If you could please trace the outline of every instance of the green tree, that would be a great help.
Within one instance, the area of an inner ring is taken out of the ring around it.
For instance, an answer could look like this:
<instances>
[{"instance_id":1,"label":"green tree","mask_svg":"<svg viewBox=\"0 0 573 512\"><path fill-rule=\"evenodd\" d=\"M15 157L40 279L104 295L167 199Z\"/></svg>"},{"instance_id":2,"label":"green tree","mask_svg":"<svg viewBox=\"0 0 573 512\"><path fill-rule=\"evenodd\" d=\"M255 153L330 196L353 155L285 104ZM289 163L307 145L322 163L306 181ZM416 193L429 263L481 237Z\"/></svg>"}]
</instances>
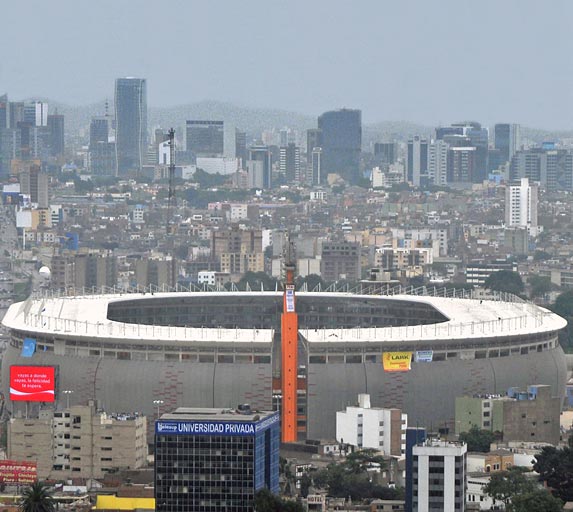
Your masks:
<instances>
[{"instance_id":1,"label":"green tree","mask_svg":"<svg viewBox=\"0 0 573 512\"><path fill-rule=\"evenodd\" d=\"M310 487L312 483L312 481L308 474L304 473L306 474L303 474L300 480L300 495L304 498L308 497Z\"/></svg>"},{"instance_id":2,"label":"green tree","mask_svg":"<svg viewBox=\"0 0 573 512\"><path fill-rule=\"evenodd\" d=\"M350 454L344 462L330 464L324 469L314 474L313 481L315 486L327 489L330 496L345 498L349 497L354 500L365 499L403 499L403 489L393 489L376 484L372 475L367 471L374 463L379 464L382 470L385 466L385 460L373 450L367 449Z\"/></svg>"},{"instance_id":3,"label":"green tree","mask_svg":"<svg viewBox=\"0 0 573 512\"><path fill-rule=\"evenodd\" d=\"M573 290L561 294L556 298L555 303L549 308L554 312L567 320L567 329L560 332L560 343L565 347L573 345Z\"/></svg>"},{"instance_id":4,"label":"green tree","mask_svg":"<svg viewBox=\"0 0 573 512\"><path fill-rule=\"evenodd\" d=\"M522 293L524 289L524 285L519 273L508 270L499 270L501 271L492 272L486 280L484 286L488 289L496 291L506 292L518 295Z\"/></svg>"},{"instance_id":5,"label":"green tree","mask_svg":"<svg viewBox=\"0 0 573 512\"><path fill-rule=\"evenodd\" d=\"M54 512L56 509L55 502L48 487L39 482L35 482L23 490L21 499L19 505L21 512Z\"/></svg>"},{"instance_id":6,"label":"green tree","mask_svg":"<svg viewBox=\"0 0 573 512\"><path fill-rule=\"evenodd\" d=\"M224 184L229 180L229 176L225 176L218 173L212 174L205 172L202 168L197 168L193 176L192 181L199 184L200 188L211 188L220 186Z\"/></svg>"},{"instance_id":7,"label":"green tree","mask_svg":"<svg viewBox=\"0 0 573 512\"><path fill-rule=\"evenodd\" d=\"M514 496L511 510L514 512L558 512L562 511L563 502L551 494L551 493L544 489L538 489L531 492L521 495Z\"/></svg>"},{"instance_id":8,"label":"green tree","mask_svg":"<svg viewBox=\"0 0 573 512\"><path fill-rule=\"evenodd\" d=\"M549 277L545 276L531 275L528 280L531 290L530 294L531 298L540 297L551 291L553 287L551 281Z\"/></svg>"},{"instance_id":9,"label":"green tree","mask_svg":"<svg viewBox=\"0 0 573 512\"><path fill-rule=\"evenodd\" d=\"M486 453L490 451L490 445L495 439L495 435L491 432L487 430L482 430L474 424L468 432L462 432L459 437L460 441L467 443L467 451Z\"/></svg>"},{"instance_id":10,"label":"green tree","mask_svg":"<svg viewBox=\"0 0 573 512\"><path fill-rule=\"evenodd\" d=\"M553 447L544 447L540 453L535 456L534 470L539 473L540 477L548 486L552 490L553 494L565 502L569 501L573 501L573 448L569 446L560 449Z\"/></svg>"},{"instance_id":11,"label":"green tree","mask_svg":"<svg viewBox=\"0 0 573 512\"><path fill-rule=\"evenodd\" d=\"M535 492L535 483L525 475L525 468L514 467L507 471L503 471L491 474L490 480L484 488L484 492L489 495L493 500L504 502L506 512L513 512L513 502L515 497L529 494Z\"/></svg>"}]
</instances>

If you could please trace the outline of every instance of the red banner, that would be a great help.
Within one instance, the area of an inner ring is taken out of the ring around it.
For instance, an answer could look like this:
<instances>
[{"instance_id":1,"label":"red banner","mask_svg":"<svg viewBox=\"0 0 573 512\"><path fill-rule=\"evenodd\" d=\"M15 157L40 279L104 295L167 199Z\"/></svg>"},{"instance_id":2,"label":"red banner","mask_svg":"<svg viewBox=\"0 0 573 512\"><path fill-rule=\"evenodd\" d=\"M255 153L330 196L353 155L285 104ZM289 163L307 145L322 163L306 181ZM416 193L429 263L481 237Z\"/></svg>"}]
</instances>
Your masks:
<instances>
[{"instance_id":1,"label":"red banner","mask_svg":"<svg viewBox=\"0 0 573 512\"><path fill-rule=\"evenodd\" d=\"M10 366L10 400L15 401L46 402L55 402L55 374L54 367L48 366Z\"/></svg>"},{"instance_id":2,"label":"red banner","mask_svg":"<svg viewBox=\"0 0 573 512\"><path fill-rule=\"evenodd\" d=\"M27 484L34 483L37 479L37 466L36 462L5 460L0 460L0 482L6 483Z\"/></svg>"}]
</instances>

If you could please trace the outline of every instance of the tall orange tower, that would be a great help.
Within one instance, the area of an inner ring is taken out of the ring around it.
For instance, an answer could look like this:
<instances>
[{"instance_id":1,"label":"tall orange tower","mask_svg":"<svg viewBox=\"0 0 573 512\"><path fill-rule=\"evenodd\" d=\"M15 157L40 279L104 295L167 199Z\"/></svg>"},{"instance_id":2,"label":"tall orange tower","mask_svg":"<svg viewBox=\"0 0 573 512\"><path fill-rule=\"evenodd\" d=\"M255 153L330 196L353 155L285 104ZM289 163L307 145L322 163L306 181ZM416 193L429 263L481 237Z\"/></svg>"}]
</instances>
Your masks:
<instances>
[{"instance_id":1,"label":"tall orange tower","mask_svg":"<svg viewBox=\"0 0 573 512\"><path fill-rule=\"evenodd\" d=\"M282 442L297 442L297 393L298 359L298 316L296 308L294 277L296 267L293 244L287 236L287 248L285 256L285 271L286 275L283 299L283 312L281 318L281 353L282 357L281 374L282 400L281 425Z\"/></svg>"}]
</instances>

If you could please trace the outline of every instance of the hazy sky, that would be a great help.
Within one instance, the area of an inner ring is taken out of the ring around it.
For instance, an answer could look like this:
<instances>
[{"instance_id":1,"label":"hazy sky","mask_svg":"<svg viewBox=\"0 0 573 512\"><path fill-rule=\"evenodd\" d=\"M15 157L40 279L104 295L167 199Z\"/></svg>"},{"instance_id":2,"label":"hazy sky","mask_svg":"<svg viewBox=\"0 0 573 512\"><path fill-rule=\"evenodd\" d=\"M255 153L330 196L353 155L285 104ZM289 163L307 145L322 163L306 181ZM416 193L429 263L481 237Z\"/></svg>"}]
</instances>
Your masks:
<instances>
[{"instance_id":1,"label":"hazy sky","mask_svg":"<svg viewBox=\"0 0 573 512\"><path fill-rule=\"evenodd\" d=\"M364 121L407 120L431 125L472 118L487 124L502 120L547 128L573 128L573 1L569 0L370 0L204 0L139 1L135 0L2 0L0 46L0 94L7 91L14 100L38 95L77 105L112 97L115 77L136 76L148 78L148 105L167 106L210 99L252 106L273 107L314 115L341 106L362 108Z\"/></svg>"}]
</instances>

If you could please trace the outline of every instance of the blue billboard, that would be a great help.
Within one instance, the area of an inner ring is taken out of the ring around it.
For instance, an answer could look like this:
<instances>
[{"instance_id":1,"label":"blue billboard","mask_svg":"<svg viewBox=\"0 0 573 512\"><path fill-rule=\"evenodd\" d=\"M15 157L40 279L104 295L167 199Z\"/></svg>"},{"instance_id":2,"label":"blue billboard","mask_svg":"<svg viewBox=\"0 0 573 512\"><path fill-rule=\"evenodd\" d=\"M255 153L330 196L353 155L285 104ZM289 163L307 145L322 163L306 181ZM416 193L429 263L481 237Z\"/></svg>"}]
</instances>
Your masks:
<instances>
[{"instance_id":1,"label":"blue billboard","mask_svg":"<svg viewBox=\"0 0 573 512\"><path fill-rule=\"evenodd\" d=\"M198 420L159 420L155 422L155 433L166 435L200 435L223 436L253 436L279 423L279 414L277 413L255 422L249 421L220 421Z\"/></svg>"}]
</instances>

